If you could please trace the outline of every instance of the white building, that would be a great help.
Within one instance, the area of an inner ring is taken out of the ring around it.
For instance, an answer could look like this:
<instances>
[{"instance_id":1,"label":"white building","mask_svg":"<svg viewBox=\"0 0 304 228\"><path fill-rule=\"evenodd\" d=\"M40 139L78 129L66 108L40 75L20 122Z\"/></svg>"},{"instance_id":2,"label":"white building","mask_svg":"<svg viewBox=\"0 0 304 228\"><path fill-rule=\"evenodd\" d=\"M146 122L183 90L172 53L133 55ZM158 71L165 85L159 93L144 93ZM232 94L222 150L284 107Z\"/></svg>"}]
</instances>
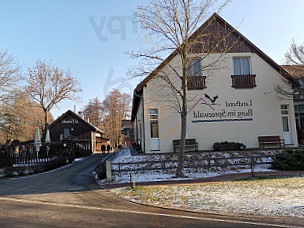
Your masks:
<instances>
[{"instance_id":1,"label":"white building","mask_svg":"<svg viewBox=\"0 0 304 228\"><path fill-rule=\"evenodd\" d=\"M222 55L216 51L201 62L195 62L188 72L192 73L189 79L188 90L188 96L187 139L195 139L198 144L198 150L211 150L215 142L230 141L243 143L249 148L259 148L258 136L275 135L285 139L286 146L298 147L293 100L278 92L279 88L292 93L292 86L297 85L297 81L292 78L288 73L218 15L214 13L189 39L195 39L203 31L209 31L209 41L204 43L210 46L195 45L191 56L203 55L206 50L210 50L217 41L225 37L225 44L229 44L230 48L216 64L202 70L200 66L207 65ZM135 140L145 153L168 153L173 152L173 139L180 139L180 114L174 110L176 100L169 86L158 76L162 74L168 75L178 89L182 87L179 80L171 67L180 72L181 61L179 54L173 53L147 77L135 88L133 97L132 120L134 126Z\"/></svg>"}]
</instances>

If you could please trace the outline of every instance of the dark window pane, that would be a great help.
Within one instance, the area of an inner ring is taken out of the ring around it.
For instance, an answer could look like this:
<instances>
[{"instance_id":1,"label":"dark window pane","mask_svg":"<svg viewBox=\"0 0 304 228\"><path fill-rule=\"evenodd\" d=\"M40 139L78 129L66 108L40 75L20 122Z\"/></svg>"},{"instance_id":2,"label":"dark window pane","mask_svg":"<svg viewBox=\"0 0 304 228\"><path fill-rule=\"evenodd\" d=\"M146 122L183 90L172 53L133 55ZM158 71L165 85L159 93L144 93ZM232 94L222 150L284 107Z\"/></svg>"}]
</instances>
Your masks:
<instances>
[{"instance_id":1,"label":"dark window pane","mask_svg":"<svg viewBox=\"0 0 304 228\"><path fill-rule=\"evenodd\" d=\"M151 120L150 123L151 127L150 125L151 131L151 138L159 138L158 129L158 121L156 120Z\"/></svg>"},{"instance_id":2,"label":"dark window pane","mask_svg":"<svg viewBox=\"0 0 304 228\"><path fill-rule=\"evenodd\" d=\"M71 129L64 129L64 138L68 138L70 134L69 131Z\"/></svg>"}]
</instances>

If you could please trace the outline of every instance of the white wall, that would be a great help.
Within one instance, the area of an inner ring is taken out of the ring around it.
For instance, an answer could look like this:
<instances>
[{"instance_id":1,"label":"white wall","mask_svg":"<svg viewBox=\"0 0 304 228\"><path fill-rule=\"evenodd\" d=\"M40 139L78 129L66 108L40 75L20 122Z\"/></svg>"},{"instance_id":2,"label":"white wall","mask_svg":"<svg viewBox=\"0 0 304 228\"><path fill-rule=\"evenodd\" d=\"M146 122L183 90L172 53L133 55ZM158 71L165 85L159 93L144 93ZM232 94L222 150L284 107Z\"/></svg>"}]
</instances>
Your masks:
<instances>
[{"instance_id":1,"label":"white wall","mask_svg":"<svg viewBox=\"0 0 304 228\"><path fill-rule=\"evenodd\" d=\"M134 128L135 137L135 142L141 145L143 150L144 148L144 139L145 135L144 128L144 123L143 108L143 104L142 99L140 99L138 107L138 109L134 123L133 122Z\"/></svg>"},{"instance_id":2,"label":"white wall","mask_svg":"<svg viewBox=\"0 0 304 228\"><path fill-rule=\"evenodd\" d=\"M249 148L254 148L258 147L258 142L257 137L261 135L278 135L283 139L283 132L280 106L286 103L289 107L289 112L292 144L297 147L297 142L293 102L290 98L288 99L280 95L275 91L275 87L279 85L287 89L291 88L279 73L260 57L254 53L232 53L226 55L217 65L203 71L203 75L207 76L206 83L207 88L200 90L193 90L189 91L187 138L195 138L198 142L199 150L210 150L215 142L227 141L242 142ZM174 109L176 100L172 95L170 88L159 78L155 77L144 87L145 131L146 153L150 153L150 136L149 109L155 108L159 108L159 120L160 152L173 152L172 140L180 138L180 116ZM233 75L233 58L238 56L250 57L252 74L256 74L256 87L251 89L236 89L231 87L232 83L231 75ZM195 113L208 113L212 114L225 112L226 116L221 116L205 118L195 118ZM227 106L226 103L235 103L237 102L248 103L248 107L235 107ZM213 106L205 96L206 93L212 98L218 95L218 98ZM179 66L179 57L177 56L170 62L174 66ZM166 73L175 77L168 67L163 69ZM179 79L175 79L174 83L180 88L181 86ZM228 111L236 116L227 116ZM247 116L240 116L243 112L247 113ZM212 121L210 122L192 122L194 121ZM209 104L202 104L206 100ZM209 57L208 61L212 61Z\"/></svg>"}]
</instances>

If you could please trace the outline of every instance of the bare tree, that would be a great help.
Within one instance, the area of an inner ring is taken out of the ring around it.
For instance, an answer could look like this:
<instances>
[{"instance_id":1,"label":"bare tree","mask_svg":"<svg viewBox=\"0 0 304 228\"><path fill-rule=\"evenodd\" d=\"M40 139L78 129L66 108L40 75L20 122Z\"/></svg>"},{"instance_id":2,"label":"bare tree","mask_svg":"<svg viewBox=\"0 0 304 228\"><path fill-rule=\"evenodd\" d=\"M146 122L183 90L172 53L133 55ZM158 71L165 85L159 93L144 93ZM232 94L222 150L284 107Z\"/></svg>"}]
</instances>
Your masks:
<instances>
[{"instance_id":1,"label":"bare tree","mask_svg":"<svg viewBox=\"0 0 304 228\"><path fill-rule=\"evenodd\" d=\"M116 146L120 145L122 139L121 130L121 120L125 119L130 117L130 107L131 99L130 95L125 93L121 94L119 90L115 89L107 96L103 102L104 120L103 118L104 129L106 133L107 139L108 137L111 141L112 146Z\"/></svg>"},{"instance_id":2,"label":"bare tree","mask_svg":"<svg viewBox=\"0 0 304 228\"><path fill-rule=\"evenodd\" d=\"M0 114L1 118L0 125L0 142L10 141L15 140L19 140L21 141L33 139L37 128L43 130L44 126L44 113L43 111L36 102L30 101L29 94L25 91L21 91L16 89L11 91L11 95L3 103L3 108L0 108ZM49 120L52 121L53 119L52 115L49 112Z\"/></svg>"},{"instance_id":3,"label":"bare tree","mask_svg":"<svg viewBox=\"0 0 304 228\"><path fill-rule=\"evenodd\" d=\"M12 56L6 51L2 50L0 50L0 101L6 97L16 85L20 78L18 74L19 72L19 67Z\"/></svg>"},{"instance_id":4,"label":"bare tree","mask_svg":"<svg viewBox=\"0 0 304 228\"><path fill-rule=\"evenodd\" d=\"M142 28L148 31L151 36L153 36L156 44L151 50L142 50L138 53L130 52L133 57L141 58L143 67L135 75L149 74L151 71L151 66L155 66L158 62L165 63L167 67L170 71L163 70L157 71L154 75L155 78L160 78L164 83L170 89L174 99L174 108L180 115L181 126L180 137L180 144L179 161L176 176L180 177L184 177L184 163L188 105L188 85L191 79L191 75L190 71L195 74L192 70L198 61L200 63L199 71L212 68L219 67L219 62L228 50L234 46L233 42L226 42L226 40L233 31L224 34L216 33L209 28L215 20L215 16L207 20L205 27L197 29L201 22L209 17L209 11L215 8L217 13L223 9L229 2L229 0L151 0L150 4L146 7L140 7L136 15L141 22ZM173 66L170 61L172 60L171 56L178 56L180 61L180 67ZM170 52L174 52L166 59L162 58L163 54ZM204 61L213 54L212 61Z\"/></svg>"},{"instance_id":5,"label":"bare tree","mask_svg":"<svg viewBox=\"0 0 304 228\"><path fill-rule=\"evenodd\" d=\"M291 65L293 66L284 66L288 72L289 73L294 77L297 78L303 78L304 76L304 43L299 45L294 42L296 41L292 40L292 43L289 49L286 53L285 56L285 60L286 64Z\"/></svg>"},{"instance_id":6,"label":"bare tree","mask_svg":"<svg viewBox=\"0 0 304 228\"><path fill-rule=\"evenodd\" d=\"M304 65L304 43L299 45L294 42L296 41L292 40L292 43L289 49L285 55L286 61L287 64L296 65Z\"/></svg>"},{"instance_id":7,"label":"bare tree","mask_svg":"<svg viewBox=\"0 0 304 228\"><path fill-rule=\"evenodd\" d=\"M83 111L84 117L90 121L93 124L98 127L102 127L103 112L103 108L102 104L97 97L96 98L89 100L88 104L85 107Z\"/></svg>"},{"instance_id":8,"label":"bare tree","mask_svg":"<svg viewBox=\"0 0 304 228\"><path fill-rule=\"evenodd\" d=\"M16 121L16 117L12 110L12 101L15 93L15 89L20 81L19 71L19 67L12 56L8 52L4 50L0 50L0 128L2 133L6 135L6 140L11 139L17 132L15 131Z\"/></svg>"},{"instance_id":9,"label":"bare tree","mask_svg":"<svg viewBox=\"0 0 304 228\"><path fill-rule=\"evenodd\" d=\"M78 85L78 81L72 76L71 77L70 71L65 71L57 67L39 60L34 67L28 69L28 80L27 78L28 86L28 91L32 99L37 102L44 112L44 125L46 130L48 123L48 114L53 107L55 105L64 100L71 100L76 99L76 93L82 91Z\"/></svg>"},{"instance_id":10,"label":"bare tree","mask_svg":"<svg viewBox=\"0 0 304 228\"><path fill-rule=\"evenodd\" d=\"M293 39L292 43L288 51L286 51L285 56L285 63L287 64L282 66L285 71L293 77L291 80L295 82L291 85L293 85L293 89L289 89L289 86L284 86L277 85L274 87L274 91L276 92L280 99L284 99L295 100L303 96L302 82L298 82L303 80L304 76L304 43L301 45L297 45ZM288 85L289 80L283 80L285 81L285 85ZM300 79L302 80L297 80Z\"/></svg>"}]
</instances>

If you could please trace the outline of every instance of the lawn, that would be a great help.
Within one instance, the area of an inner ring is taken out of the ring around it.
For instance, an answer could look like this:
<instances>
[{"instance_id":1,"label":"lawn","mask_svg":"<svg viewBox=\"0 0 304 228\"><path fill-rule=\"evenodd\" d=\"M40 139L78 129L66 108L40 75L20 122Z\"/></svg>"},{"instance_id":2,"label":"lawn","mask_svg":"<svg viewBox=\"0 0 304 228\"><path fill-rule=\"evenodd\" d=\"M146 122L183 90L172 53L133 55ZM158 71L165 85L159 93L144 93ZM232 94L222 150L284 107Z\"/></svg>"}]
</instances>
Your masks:
<instances>
[{"instance_id":1,"label":"lawn","mask_svg":"<svg viewBox=\"0 0 304 228\"><path fill-rule=\"evenodd\" d=\"M112 191L121 197L133 201L148 204L169 207L199 211L229 213L262 215L273 216L296 216L304 218L304 176L296 177L265 177L257 179L241 180L237 181L180 185L152 186L139 186L133 189L127 188L114 189Z\"/></svg>"}]
</instances>

